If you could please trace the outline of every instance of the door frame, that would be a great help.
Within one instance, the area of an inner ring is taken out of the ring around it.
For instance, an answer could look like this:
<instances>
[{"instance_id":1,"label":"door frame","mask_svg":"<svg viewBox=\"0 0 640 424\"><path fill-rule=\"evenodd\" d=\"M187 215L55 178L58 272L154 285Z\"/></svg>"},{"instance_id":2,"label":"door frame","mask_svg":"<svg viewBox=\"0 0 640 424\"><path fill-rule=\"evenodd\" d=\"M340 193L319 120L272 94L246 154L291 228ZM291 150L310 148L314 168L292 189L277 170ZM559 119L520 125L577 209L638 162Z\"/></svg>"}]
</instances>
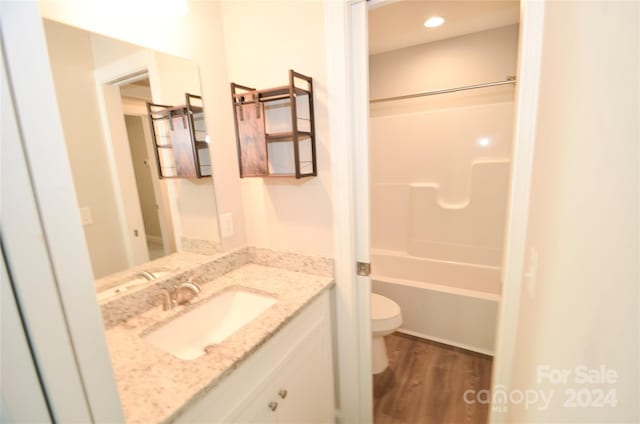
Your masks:
<instances>
[{"instance_id":1,"label":"door frame","mask_svg":"<svg viewBox=\"0 0 640 424\"><path fill-rule=\"evenodd\" d=\"M330 125L334 243L334 274L336 285L336 298L335 307L337 356L338 392L336 419L338 423L371 423L373 419L370 304L370 277L357 275L357 262L369 263L368 148L368 83L367 0L348 0L344 2L329 1L325 3L326 61L332 65L327 68L328 109Z\"/></svg>"},{"instance_id":2,"label":"door frame","mask_svg":"<svg viewBox=\"0 0 640 424\"><path fill-rule=\"evenodd\" d=\"M517 74L518 78L515 105L515 120L513 140L513 149L508 208L503 257L502 282L502 295L499 307L494 360L492 370L492 388L502 386L502 390L509 390L514 372L514 357L519 317L520 296L525 270L526 241L537 119L541 61L543 45L545 2L534 0L521 0ZM489 423L507 423L507 414L490 407Z\"/></svg>"},{"instance_id":3,"label":"door frame","mask_svg":"<svg viewBox=\"0 0 640 424\"><path fill-rule=\"evenodd\" d=\"M143 100L140 100L141 104L131 104L123 103L123 111L125 116L130 116L138 118L142 120L142 125L145 141L145 149L149 165L148 170L152 183L155 202L157 207L156 212L160 225L160 236L165 254L175 251L175 242L173 234L171 218L167 211L169 201L166 187L160 184L160 180L155 162L154 142L151 133L147 111Z\"/></svg>"},{"instance_id":4,"label":"door frame","mask_svg":"<svg viewBox=\"0 0 640 424\"><path fill-rule=\"evenodd\" d=\"M397 0L348 0L344 2L330 2L326 7L326 50L327 62L332 64L328 69L329 112L332 157L334 240L339 396L338 422L373 422L373 403L370 347L371 339L369 300L371 284L368 277L356 276L356 262L369 262L369 189L368 160L369 156L368 135L368 58L367 13L369 9L392 3ZM498 318L497 337L492 380L494 387L499 384L508 386L513 372L513 349L515 345L520 289L523 271L531 175L544 21L544 3L536 0L521 0L519 49L518 54L518 82L516 90L516 119L514 131L514 152L510 182L510 192L503 272L503 294ZM492 414L490 422L501 422L502 417Z\"/></svg>"},{"instance_id":5,"label":"door frame","mask_svg":"<svg viewBox=\"0 0 640 424\"><path fill-rule=\"evenodd\" d=\"M149 256L146 240L141 208L138 196L138 189L134 171L125 121L120 89L117 84L97 82L97 97L105 144L111 179L121 232L124 242L124 248L128 262L128 268L148 262Z\"/></svg>"},{"instance_id":6,"label":"door frame","mask_svg":"<svg viewBox=\"0 0 640 424\"><path fill-rule=\"evenodd\" d=\"M96 69L94 72L100 116L102 122L105 146L118 209L121 228L125 242L130 266L134 266L149 261L146 238L144 244L134 234L132 230L144 228L143 220L137 192L133 193L128 188L133 180L133 185L137 187L127 138L125 143L116 143L117 135L113 137L112 130L120 127L125 128L124 114L119 114L118 122L114 122L113 114L108 113L109 108L118 107L122 110L122 98L117 102L111 101L107 93L109 89L130 81L128 77L145 73L150 81L152 98L159 92L158 74L153 51L144 50L127 56ZM159 215L165 252L173 252L180 249L180 221L177 206L169 200L176 197L167 181L160 182L155 167L151 167L155 190L158 185L156 197L161 203Z\"/></svg>"}]
</instances>

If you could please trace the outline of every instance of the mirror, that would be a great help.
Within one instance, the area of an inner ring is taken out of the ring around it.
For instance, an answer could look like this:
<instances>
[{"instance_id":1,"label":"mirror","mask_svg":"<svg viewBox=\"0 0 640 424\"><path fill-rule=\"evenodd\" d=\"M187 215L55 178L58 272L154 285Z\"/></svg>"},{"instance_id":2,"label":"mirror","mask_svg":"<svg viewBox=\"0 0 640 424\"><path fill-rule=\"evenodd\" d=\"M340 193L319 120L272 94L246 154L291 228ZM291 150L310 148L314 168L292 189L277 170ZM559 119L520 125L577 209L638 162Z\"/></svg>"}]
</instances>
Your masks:
<instances>
[{"instance_id":1,"label":"mirror","mask_svg":"<svg viewBox=\"0 0 640 424\"><path fill-rule=\"evenodd\" d=\"M150 278L139 271L150 271L160 277L204 261L206 257L219 251L220 239L208 136L206 132L206 110L202 101L198 65L190 61L44 19L44 24L57 99L80 213L98 291L111 288L117 281L138 276L143 282ZM175 171L186 167L184 160L191 160L191 174ZM159 119L163 112L169 119Z\"/></svg>"}]
</instances>

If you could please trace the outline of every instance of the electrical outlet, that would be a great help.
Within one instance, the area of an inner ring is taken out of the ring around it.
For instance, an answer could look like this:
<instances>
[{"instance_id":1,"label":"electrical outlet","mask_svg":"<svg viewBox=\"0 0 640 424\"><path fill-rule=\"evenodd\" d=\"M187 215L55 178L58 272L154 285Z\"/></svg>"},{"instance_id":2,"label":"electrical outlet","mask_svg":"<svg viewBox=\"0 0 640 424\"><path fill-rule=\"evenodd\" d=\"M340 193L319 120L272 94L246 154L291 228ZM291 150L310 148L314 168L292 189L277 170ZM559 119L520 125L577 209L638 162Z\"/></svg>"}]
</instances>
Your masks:
<instances>
[{"instance_id":1,"label":"electrical outlet","mask_svg":"<svg viewBox=\"0 0 640 424\"><path fill-rule=\"evenodd\" d=\"M93 224L93 220L91 210L89 207L82 207L80 208L79 208L81 219L82 224L86 226L86 225L90 225Z\"/></svg>"},{"instance_id":2,"label":"electrical outlet","mask_svg":"<svg viewBox=\"0 0 640 424\"><path fill-rule=\"evenodd\" d=\"M225 213L220 215L219 219L221 236L223 238L228 238L234 235L234 229L233 218L232 213Z\"/></svg>"}]
</instances>

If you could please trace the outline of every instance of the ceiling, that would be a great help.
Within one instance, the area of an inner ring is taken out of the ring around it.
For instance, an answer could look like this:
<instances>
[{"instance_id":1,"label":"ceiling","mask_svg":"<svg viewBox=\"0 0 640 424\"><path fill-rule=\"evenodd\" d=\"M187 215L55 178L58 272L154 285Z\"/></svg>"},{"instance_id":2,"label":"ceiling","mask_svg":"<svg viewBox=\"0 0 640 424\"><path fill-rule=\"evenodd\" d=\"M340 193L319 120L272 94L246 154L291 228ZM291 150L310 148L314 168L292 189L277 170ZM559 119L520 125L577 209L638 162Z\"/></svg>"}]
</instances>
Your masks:
<instances>
[{"instance_id":1,"label":"ceiling","mask_svg":"<svg viewBox=\"0 0 640 424\"><path fill-rule=\"evenodd\" d=\"M150 82L149 78L144 78L144 79L133 82L131 84L140 86L145 87L150 87Z\"/></svg>"},{"instance_id":2,"label":"ceiling","mask_svg":"<svg viewBox=\"0 0 640 424\"><path fill-rule=\"evenodd\" d=\"M150 86L150 81L148 77L143 79L126 84L120 86L120 91L123 98L135 99L139 99L147 101L152 101L152 98Z\"/></svg>"},{"instance_id":3,"label":"ceiling","mask_svg":"<svg viewBox=\"0 0 640 424\"><path fill-rule=\"evenodd\" d=\"M519 19L519 2L507 0L499 1L456 1L403 0L405 1L391 1L389 5L373 8L369 12L369 51L371 55L397 49L444 39L518 23ZM440 16L446 19L445 24L435 28L425 28L422 23L431 16Z\"/></svg>"}]
</instances>

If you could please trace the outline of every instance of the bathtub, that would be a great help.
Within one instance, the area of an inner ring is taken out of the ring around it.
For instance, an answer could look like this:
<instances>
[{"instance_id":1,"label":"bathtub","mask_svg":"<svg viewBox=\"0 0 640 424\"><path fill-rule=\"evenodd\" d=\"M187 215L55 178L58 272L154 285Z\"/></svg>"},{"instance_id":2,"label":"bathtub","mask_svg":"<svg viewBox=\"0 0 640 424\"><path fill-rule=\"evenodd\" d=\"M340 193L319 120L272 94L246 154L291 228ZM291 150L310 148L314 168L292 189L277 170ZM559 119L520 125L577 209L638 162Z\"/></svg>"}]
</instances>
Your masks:
<instances>
[{"instance_id":1,"label":"bathtub","mask_svg":"<svg viewBox=\"0 0 640 424\"><path fill-rule=\"evenodd\" d=\"M371 250L372 271L371 276L373 292L386 296L398 303L402 309L403 323L398 331L412 335L489 355L493 355L498 305L501 291L501 267L447 261L411 256L403 252L375 249Z\"/></svg>"}]
</instances>

